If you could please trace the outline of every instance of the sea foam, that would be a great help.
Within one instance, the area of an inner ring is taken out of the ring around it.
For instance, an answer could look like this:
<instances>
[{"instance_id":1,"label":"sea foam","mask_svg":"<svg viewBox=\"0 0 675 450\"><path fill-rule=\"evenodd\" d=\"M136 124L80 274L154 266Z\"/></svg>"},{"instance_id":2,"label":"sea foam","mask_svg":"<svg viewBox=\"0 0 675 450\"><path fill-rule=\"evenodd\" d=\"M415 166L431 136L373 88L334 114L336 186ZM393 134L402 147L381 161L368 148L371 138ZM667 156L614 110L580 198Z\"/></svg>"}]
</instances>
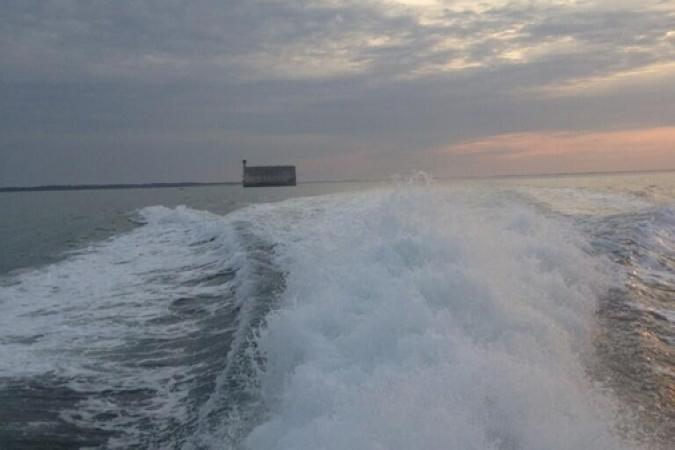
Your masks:
<instances>
[{"instance_id":1,"label":"sea foam","mask_svg":"<svg viewBox=\"0 0 675 450\"><path fill-rule=\"evenodd\" d=\"M152 207L140 211L143 227L81 250L57 264L21 273L3 281L0 298L3 308L0 377L62 377L75 391L107 393L109 388L155 392L148 402L131 405L83 399L77 411L63 412L62 419L82 426L93 425L127 433L108 442L111 449L142 444L149 447L279 449L617 449L630 447L617 436L615 404L587 374L586 361L591 355L596 301L615 281L607 272L608 261L593 255L586 240L568 219L542 211L517 195L474 189L454 189L430 185L290 200L276 204L254 205L222 217L185 208ZM207 331L235 343L230 356L206 353L199 356L226 360L223 371L204 401L190 396L196 383L202 391L212 384L197 372L209 362L193 356L200 335ZM230 334L219 335L217 308L240 314ZM265 321L241 317L253 302L270 302L269 309L251 305L266 314ZM157 352L129 354L138 342L160 342ZM283 277L283 283L260 289L270 275ZM229 404L243 397L256 407ZM246 396L233 395L228 389L248 389ZM176 314L175 307L189 301L190 308ZM232 367L248 356L247 369ZM116 419L106 418L111 409L119 414Z\"/></svg>"},{"instance_id":2,"label":"sea foam","mask_svg":"<svg viewBox=\"0 0 675 450\"><path fill-rule=\"evenodd\" d=\"M200 343L231 334L227 320L218 320L218 328L205 325L239 307L243 297L223 294L255 281L248 271L249 263L234 229L220 216L183 207L172 209L159 206L142 209L137 220L146 224L132 231L77 250L58 263L18 273L0 280L0 304L4 311L0 318L0 388L6 400L22 393L11 386L24 385L43 394L18 399L27 405L24 414L30 414L33 407L50 420L17 423L22 434L37 439L79 430L75 439L86 430L103 430L113 433L105 448L162 448L177 432L178 425L189 424L195 400L190 397L195 385L203 382L202 373L217 356L212 353L203 358ZM72 427L59 432L63 422ZM217 277L225 279L222 283L211 282Z\"/></svg>"},{"instance_id":3,"label":"sea foam","mask_svg":"<svg viewBox=\"0 0 675 450\"><path fill-rule=\"evenodd\" d=\"M292 201L258 212L257 231L278 244L276 261L288 274L279 309L270 315L257 343L266 360L259 373L261 397L268 412L247 438L243 447L254 449L534 449L624 448L613 427L615 413L611 403L587 376L583 359L590 357L595 301L613 280L601 269L605 262L590 256L585 240L563 219L544 216L530 206L509 197L457 192L431 187L408 188L385 192Z\"/></svg>"}]
</instances>

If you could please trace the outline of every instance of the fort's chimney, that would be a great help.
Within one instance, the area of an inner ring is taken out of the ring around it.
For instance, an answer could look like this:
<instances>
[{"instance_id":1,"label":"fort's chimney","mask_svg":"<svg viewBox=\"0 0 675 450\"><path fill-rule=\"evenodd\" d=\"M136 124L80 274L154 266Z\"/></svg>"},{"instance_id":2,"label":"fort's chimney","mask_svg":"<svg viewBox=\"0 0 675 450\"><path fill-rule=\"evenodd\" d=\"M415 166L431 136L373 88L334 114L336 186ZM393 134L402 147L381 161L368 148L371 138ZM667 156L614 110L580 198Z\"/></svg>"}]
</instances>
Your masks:
<instances>
[{"instance_id":1,"label":"fort's chimney","mask_svg":"<svg viewBox=\"0 0 675 450\"><path fill-rule=\"evenodd\" d=\"M248 161L244 159L243 162L243 166L245 169L247 162Z\"/></svg>"}]
</instances>

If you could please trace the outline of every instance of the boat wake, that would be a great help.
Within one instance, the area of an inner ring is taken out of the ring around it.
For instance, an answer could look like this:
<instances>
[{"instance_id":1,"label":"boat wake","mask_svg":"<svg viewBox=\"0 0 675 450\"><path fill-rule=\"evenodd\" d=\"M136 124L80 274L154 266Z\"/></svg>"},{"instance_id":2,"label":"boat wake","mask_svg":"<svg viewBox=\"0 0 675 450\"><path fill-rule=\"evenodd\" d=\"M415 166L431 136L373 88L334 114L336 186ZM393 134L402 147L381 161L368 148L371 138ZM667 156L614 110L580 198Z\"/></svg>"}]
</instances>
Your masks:
<instances>
[{"instance_id":1,"label":"boat wake","mask_svg":"<svg viewBox=\"0 0 675 450\"><path fill-rule=\"evenodd\" d=\"M429 185L289 200L280 203L255 205L221 216L185 208L149 207L138 212L138 228L77 251L59 263L6 276L0 280L0 396L5 407L0 414L0 439L7 448L75 448L392 449L615 449L640 447L630 432L620 428L622 409L612 386L591 375L603 325L597 314L609 292L625 287L615 252L598 250L614 245L616 238L598 232L589 235L573 217L542 211L541 205L520 194ZM650 231L652 239L666 239Z\"/></svg>"}]
</instances>

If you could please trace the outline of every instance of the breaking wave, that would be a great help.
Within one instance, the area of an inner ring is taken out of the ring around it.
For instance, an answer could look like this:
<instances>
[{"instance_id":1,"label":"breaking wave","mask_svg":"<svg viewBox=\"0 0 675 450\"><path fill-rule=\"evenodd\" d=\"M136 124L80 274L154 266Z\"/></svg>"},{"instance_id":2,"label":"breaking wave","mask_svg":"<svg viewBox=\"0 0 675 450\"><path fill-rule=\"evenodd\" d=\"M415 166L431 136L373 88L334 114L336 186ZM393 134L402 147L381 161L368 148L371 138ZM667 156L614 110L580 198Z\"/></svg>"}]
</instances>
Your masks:
<instances>
[{"instance_id":1,"label":"breaking wave","mask_svg":"<svg viewBox=\"0 0 675 450\"><path fill-rule=\"evenodd\" d=\"M609 258L595 251L590 240L569 217L542 213L539 206L518 195L476 190L456 190L430 185L289 200L276 204L253 205L223 217L186 208L151 207L139 211L140 227L79 251L56 264L0 279L0 394L6 402L0 439L11 448L39 448L40 442L52 442L52 448L95 447L115 448L370 449L607 449L636 448L629 433L617 430L619 407L611 391L588 374L595 356L596 316L601 298L622 282Z\"/></svg>"}]
</instances>

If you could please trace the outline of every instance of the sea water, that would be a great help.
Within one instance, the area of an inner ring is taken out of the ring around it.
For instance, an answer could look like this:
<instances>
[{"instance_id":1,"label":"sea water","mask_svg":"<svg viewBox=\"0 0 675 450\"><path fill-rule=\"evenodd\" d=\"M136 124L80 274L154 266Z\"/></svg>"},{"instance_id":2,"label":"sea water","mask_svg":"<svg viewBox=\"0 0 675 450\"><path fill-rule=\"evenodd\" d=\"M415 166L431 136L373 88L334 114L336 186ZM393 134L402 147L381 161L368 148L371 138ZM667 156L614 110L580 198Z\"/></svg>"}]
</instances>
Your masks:
<instances>
[{"instance_id":1,"label":"sea water","mask_svg":"<svg viewBox=\"0 0 675 450\"><path fill-rule=\"evenodd\" d=\"M439 181L420 175L403 182L306 184L291 188L245 190L237 186L101 191L9 193L0 196L0 449L134 448L229 449L616 449L667 448L675 437L675 173L638 174Z\"/></svg>"}]
</instances>

